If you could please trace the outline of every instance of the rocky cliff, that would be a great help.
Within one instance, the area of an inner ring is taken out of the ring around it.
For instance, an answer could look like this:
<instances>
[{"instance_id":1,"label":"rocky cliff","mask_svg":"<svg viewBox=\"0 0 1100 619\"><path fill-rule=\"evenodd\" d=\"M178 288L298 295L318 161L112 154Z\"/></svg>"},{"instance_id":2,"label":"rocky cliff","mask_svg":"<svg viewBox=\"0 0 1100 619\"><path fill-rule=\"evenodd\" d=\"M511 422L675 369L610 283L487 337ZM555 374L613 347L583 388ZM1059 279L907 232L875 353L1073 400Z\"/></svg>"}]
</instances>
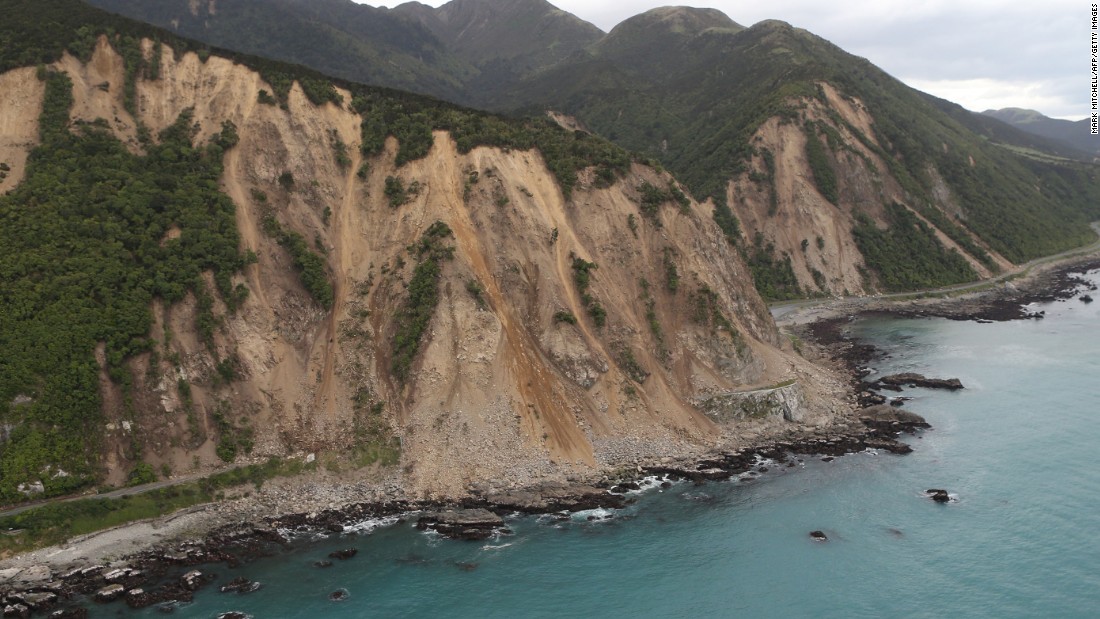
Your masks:
<instances>
[{"instance_id":1,"label":"rocky cliff","mask_svg":"<svg viewBox=\"0 0 1100 619\"><path fill-rule=\"evenodd\" d=\"M808 397L799 415L812 421L834 410L839 385L785 347L740 255L713 222L709 207L682 195L669 174L636 163L612 181L585 169L567 198L539 151L478 147L462 153L448 133L436 130L428 156L397 166L398 142L391 136L378 156L360 153L360 125L368 120L343 103L312 104L296 83L281 106L263 102L261 91L276 92L252 69L217 56L179 55L146 39L140 48L146 59L159 53L156 78L138 77L132 107L125 103L126 62L102 36L86 64L67 53L54 67L72 79L71 121L106 128L136 154L143 150L142 134L155 135L189 113L198 145L232 125L239 139L225 151L220 188L233 199L242 252L256 258L232 280L249 291L237 308L215 293L211 308L190 292L180 303L153 302L152 350L126 360L128 380L109 373L102 344L97 349L104 434L97 460L107 482L119 484L140 460L172 474L217 465L226 437L244 437L237 459L326 452L395 456L410 490L425 496L455 495L477 479L560 475L715 442L737 428L717 424L692 404L712 396L797 378ZM1 190L11 190L33 145L43 86L31 68L0 74L0 149L15 169ZM284 234L296 233L322 261L332 296L318 301L295 272ZM212 309L213 335L204 342L198 323ZM643 195L655 188L668 192L655 208ZM426 319L424 330L409 332L410 316Z\"/></svg>"}]
</instances>

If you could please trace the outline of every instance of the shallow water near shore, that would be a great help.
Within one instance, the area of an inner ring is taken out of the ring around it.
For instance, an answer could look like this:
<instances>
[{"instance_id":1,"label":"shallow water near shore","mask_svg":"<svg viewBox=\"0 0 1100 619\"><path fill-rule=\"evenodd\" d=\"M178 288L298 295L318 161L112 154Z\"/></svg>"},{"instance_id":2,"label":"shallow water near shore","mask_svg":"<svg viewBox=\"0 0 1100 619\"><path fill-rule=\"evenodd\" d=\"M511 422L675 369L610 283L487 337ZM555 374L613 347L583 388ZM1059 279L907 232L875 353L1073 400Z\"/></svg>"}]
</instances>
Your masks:
<instances>
[{"instance_id":1,"label":"shallow water near shore","mask_svg":"<svg viewBox=\"0 0 1100 619\"><path fill-rule=\"evenodd\" d=\"M887 356L874 364L879 373L914 371L933 377L959 377L967 388L959 392L906 389L907 408L925 416L934 429L907 439L916 450L907 456L861 452L826 462L810 457L794 468L773 465L757 479L695 485L687 483L640 493L636 504L614 513L580 514L563 521L550 516L511 518L514 534L485 542L448 541L418 531L408 522L379 527L367 534L337 536L306 542L236 569L212 566L219 579L171 616L210 617L234 609L257 617L835 617L1095 617L1100 607L1100 558L1095 535L1100 526L1100 466L1095 465L1100 395L1100 302L1089 305L1075 299L1043 306L1045 320L986 324L941 320L864 319L852 325L852 334L875 343ZM219 593L216 587L237 575L262 582L261 590L245 595ZM312 565L333 550L355 546L358 556L323 569ZM92 616L165 616L155 607L134 613L112 606L92 608ZM926 488L946 488L956 500L945 506L922 495ZM328 595L341 588L349 593L345 601L331 602ZM814 542L807 533L824 530L830 541Z\"/></svg>"}]
</instances>

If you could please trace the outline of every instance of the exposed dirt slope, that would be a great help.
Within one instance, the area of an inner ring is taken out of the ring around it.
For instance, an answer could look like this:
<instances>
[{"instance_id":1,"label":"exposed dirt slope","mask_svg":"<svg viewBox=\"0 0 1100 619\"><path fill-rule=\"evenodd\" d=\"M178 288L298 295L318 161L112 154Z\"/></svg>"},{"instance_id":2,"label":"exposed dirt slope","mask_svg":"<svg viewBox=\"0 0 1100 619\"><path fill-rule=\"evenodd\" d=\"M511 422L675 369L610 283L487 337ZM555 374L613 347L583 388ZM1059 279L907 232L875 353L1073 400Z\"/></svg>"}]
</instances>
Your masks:
<instances>
[{"instance_id":1,"label":"exposed dirt slope","mask_svg":"<svg viewBox=\"0 0 1100 619\"><path fill-rule=\"evenodd\" d=\"M812 292L870 294L860 273L864 261L852 236L855 211L863 212L885 228L884 206L895 201L912 209L911 200L886 163L865 141L875 146L873 120L860 100L844 96L827 83L820 83L825 100L805 99L797 102L799 118L773 117L762 125L752 137L757 153L749 170L731 181L728 191L729 203L743 223L746 240L751 242L758 233L775 245L777 255L790 254L794 271L802 289ZM827 155L837 176L838 202L833 205L817 188L806 152L806 120L826 125L838 139L827 147ZM993 273L925 218L917 215L935 231L937 239L945 248L958 250L980 277L989 278ZM961 211L943 182L933 194L936 204L954 223L960 223ZM986 250L1002 269L1012 264L991 250L973 234L970 239ZM769 172L763 152L771 152L775 171ZM824 276L824 287L814 280L814 269ZM939 176L935 169L928 170L933 179Z\"/></svg>"},{"instance_id":2,"label":"exposed dirt slope","mask_svg":"<svg viewBox=\"0 0 1100 619\"><path fill-rule=\"evenodd\" d=\"M780 337L737 252L725 242L706 205L664 205L653 221L639 213L637 188L645 181L665 187L669 176L638 164L610 187L595 187L588 173L567 201L538 153L479 148L461 155L448 134L438 132L428 157L397 168L392 137L382 155L360 160L358 115L332 103L315 108L295 84L285 108L257 103L260 88L271 90L255 72L226 60L185 55L178 59L165 47L158 79L137 84L139 119L155 135L191 108L199 142L233 122L241 141L226 153L223 189L234 199L243 247L258 257L239 279L251 291L242 308L231 315L217 302L222 321L213 355L196 337L194 298L171 307L155 306L153 336L164 347L155 372L148 372L149 356L133 361L136 419L122 419L118 387L104 380L111 480L122 480L136 442L148 462L177 471L217 464L218 416L255 437L254 457L343 449L367 441L379 446L390 436L401 442L401 467L410 491L425 496L457 495L478 480L557 475L718 441L738 428L718 426L698 410L697 403L708 395L798 378L810 395L806 418L812 421L835 411L839 384L780 345ZM409 249L436 220L448 224L455 257L442 263L440 298L406 384L390 373L396 314L406 300L417 257ZM134 149L137 123L121 106L120 58L102 41L88 66L68 56L58 66L74 79L75 118L104 118ZM263 231L262 219L273 214L283 228L299 232L325 258L335 293L331 309L324 310L302 289L287 252ZM606 310L606 325L597 326L575 281L574 257L595 263L588 294ZM391 207L383 190L390 175L417 189L407 204ZM5 101L5 107L34 107L34 78L24 71L0 77L0 84L28 85L23 103ZM216 362L236 358L240 377L227 385L217 380ZM341 166L335 144L344 143L352 162ZM4 127L4 144L29 138ZM573 315L575 324L554 317Z\"/></svg>"},{"instance_id":3,"label":"exposed dirt slope","mask_svg":"<svg viewBox=\"0 0 1100 619\"><path fill-rule=\"evenodd\" d=\"M26 158L38 137L38 122L44 91L44 83L37 80L35 68L24 68L0 74L0 134L0 164L5 164L8 170L0 169L4 177L0 179L0 193L5 193L20 182L24 175Z\"/></svg>"}]
</instances>

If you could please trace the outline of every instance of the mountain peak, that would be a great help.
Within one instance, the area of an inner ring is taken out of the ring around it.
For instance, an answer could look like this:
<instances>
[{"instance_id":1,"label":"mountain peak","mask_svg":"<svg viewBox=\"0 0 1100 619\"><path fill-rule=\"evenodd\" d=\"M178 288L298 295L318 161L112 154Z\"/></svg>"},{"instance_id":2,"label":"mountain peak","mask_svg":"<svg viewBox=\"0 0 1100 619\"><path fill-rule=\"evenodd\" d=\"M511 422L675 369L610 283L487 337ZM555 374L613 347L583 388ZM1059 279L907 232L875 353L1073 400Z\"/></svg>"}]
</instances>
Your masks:
<instances>
[{"instance_id":1,"label":"mountain peak","mask_svg":"<svg viewBox=\"0 0 1100 619\"><path fill-rule=\"evenodd\" d=\"M394 9L420 20L451 48L476 65L500 58L532 57L537 64L560 59L600 39L604 33L594 25L558 8L545 0L454 0L434 9L416 2L402 4Z\"/></svg>"},{"instance_id":2,"label":"mountain peak","mask_svg":"<svg viewBox=\"0 0 1100 619\"><path fill-rule=\"evenodd\" d=\"M716 29L735 31L742 31L745 27L735 22L718 9L681 6L666 6L652 9L623 21L612 30L612 36L618 31L660 30L690 37L696 36L707 30Z\"/></svg>"},{"instance_id":3,"label":"mountain peak","mask_svg":"<svg viewBox=\"0 0 1100 619\"><path fill-rule=\"evenodd\" d=\"M1006 107L1008 108L984 110L981 114L990 116L1011 124L1016 124L1030 122L1035 122L1047 119L1041 112L1034 110L1015 107Z\"/></svg>"}]
</instances>

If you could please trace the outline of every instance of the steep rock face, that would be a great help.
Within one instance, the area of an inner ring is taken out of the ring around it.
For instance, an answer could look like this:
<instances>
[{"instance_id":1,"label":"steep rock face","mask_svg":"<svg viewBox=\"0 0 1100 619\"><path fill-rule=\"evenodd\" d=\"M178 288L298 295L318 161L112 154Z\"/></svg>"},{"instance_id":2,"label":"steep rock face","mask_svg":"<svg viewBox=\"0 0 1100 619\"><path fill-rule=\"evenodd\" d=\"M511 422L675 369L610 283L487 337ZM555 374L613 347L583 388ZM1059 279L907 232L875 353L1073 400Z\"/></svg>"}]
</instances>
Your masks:
<instances>
[{"instance_id":1,"label":"steep rock face","mask_svg":"<svg viewBox=\"0 0 1100 619\"><path fill-rule=\"evenodd\" d=\"M24 68L0 75L0 91L6 94L0 98L0 164L4 164L8 169L3 171L4 178L0 178L0 193L6 192L19 183L24 174L27 155L37 138L38 128L37 121L45 87L35 76L35 68Z\"/></svg>"},{"instance_id":2,"label":"steep rock face","mask_svg":"<svg viewBox=\"0 0 1100 619\"><path fill-rule=\"evenodd\" d=\"M211 351L196 334L197 300L190 296L172 307L155 304L151 337L163 346L162 354L132 359L133 387L127 395L102 372L108 482L123 482L137 443L146 462L175 471L215 463L218 437L234 428L254 434L253 457L338 449L368 442L401 445L402 470L412 491L425 495L454 495L477 479L537 476L590 467L616 459L616 445L631 444L638 455L657 454L664 444L709 444L726 433L691 404L703 397L799 377L811 393L834 396L833 385L797 355L780 350L780 338L742 260L713 223L708 205L666 203L650 218L639 211L639 187L673 182L666 174L638 165L608 187L586 172L569 200L564 197L538 152L479 148L462 155L447 133L437 132L428 156L397 168L392 137L381 155L364 159L359 153L359 115L331 103L316 108L295 84L284 107L258 103L260 89L271 90L254 71L225 59L173 54L165 45L157 81L138 80L136 103L140 122L155 135L189 109L199 143L233 122L240 141L225 153L222 189L234 199L242 246L258 258L237 278L251 293L235 314L215 300L219 324ZM88 65L68 55L57 66L73 79L73 119L104 119L113 132L136 151L138 122L122 106L123 63L103 38ZM454 258L440 260L438 300L404 382L393 373L397 323L422 258L413 249L439 221L450 231L435 238ZM272 217L285 229L297 232L323 255L334 291L330 309L323 308L310 297L291 268L290 254L263 229ZM407 203L391 206L386 189L396 178L409 190ZM806 415L826 415L835 404L823 397L807 403ZM218 359L236 360L236 380L219 380ZM5 135L6 142L31 147L26 137ZM15 71L0 78L5 83L27 78Z\"/></svg>"},{"instance_id":3,"label":"steep rock face","mask_svg":"<svg viewBox=\"0 0 1100 619\"><path fill-rule=\"evenodd\" d=\"M800 99L791 106L797 109L797 117L776 116L767 120L753 135L751 140L755 153L747 170L730 181L726 199L742 222L746 243L758 238L774 245L776 254L791 256L791 264L800 288L811 293L862 294L873 292L862 272L867 266L853 235L856 212L866 214L881 228L888 227L883 205L897 202L932 229L938 243L964 257L971 268L983 279L992 275L990 270L909 205L912 199L891 171L890 164L881 157L881 145L875 140L874 120L859 98L842 96L831 84L819 83L824 99ZM822 144L835 178L835 203L822 194L807 154L808 139L816 139ZM937 206L954 223L962 223L964 215L934 167L929 167L926 174L939 180L931 191ZM1011 263L985 246L979 239L968 233L967 238L990 253L997 266L1006 269ZM826 127L823 134L806 130L807 123Z\"/></svg>"}]
</instances>

